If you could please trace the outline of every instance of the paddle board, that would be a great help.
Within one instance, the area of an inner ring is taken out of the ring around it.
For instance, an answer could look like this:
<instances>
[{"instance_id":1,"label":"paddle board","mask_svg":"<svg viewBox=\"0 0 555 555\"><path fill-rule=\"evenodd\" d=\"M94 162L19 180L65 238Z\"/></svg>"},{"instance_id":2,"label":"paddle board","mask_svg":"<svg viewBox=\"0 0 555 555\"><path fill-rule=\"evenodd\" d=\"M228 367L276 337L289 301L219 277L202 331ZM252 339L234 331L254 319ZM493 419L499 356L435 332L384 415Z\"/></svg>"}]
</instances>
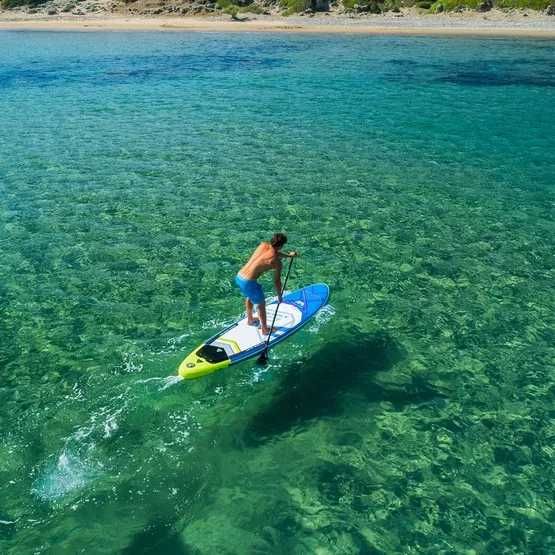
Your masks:
<instances>
[{"instance_id":1,"label":"paddle board","mask_svg":"<svg viewBox=\"0 0 555 555\"><path fill-rule=\"evenodd\" d=\"M239 320L209 339L188 355L178 368L178 374L187 379L197 378L258 355L264 350L268 336L262 335L258 327L248 325L246 317ZM279 306L274 327L272 331L268 347L271 348L297 331L304 325L327 303L329 295L329 288L326 284L320 283L302 288L284 295L282 302ZM268 326L272 322L277 306L277 300L266 305Z\"/></svg>"}]
</instances>

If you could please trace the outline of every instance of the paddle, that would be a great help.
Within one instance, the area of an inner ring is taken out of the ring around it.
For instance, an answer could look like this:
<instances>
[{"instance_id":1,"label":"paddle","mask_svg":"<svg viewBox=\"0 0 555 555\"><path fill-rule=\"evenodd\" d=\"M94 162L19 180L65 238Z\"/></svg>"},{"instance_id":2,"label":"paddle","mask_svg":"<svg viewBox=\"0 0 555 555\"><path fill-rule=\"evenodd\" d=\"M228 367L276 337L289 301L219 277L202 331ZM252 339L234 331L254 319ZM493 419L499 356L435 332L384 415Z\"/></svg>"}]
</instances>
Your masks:
<instances>
[{"instance_id":1,"label":"paddle","mask_svg":"<svg viewBox=\"0 0 555 555\"><path fill-rule=\"evenodd\" d=\"M268 352L269 344L271 336L281 302L281 300L279 300L275 311L269 333L266 342L264 349L257 360L257 364L265 365L268 361ZM290 273L294 257L295 256L291 256L287 273L282 287L281 292L280 298L282 298L285 290Z\"/></svg>"}]
</instances>

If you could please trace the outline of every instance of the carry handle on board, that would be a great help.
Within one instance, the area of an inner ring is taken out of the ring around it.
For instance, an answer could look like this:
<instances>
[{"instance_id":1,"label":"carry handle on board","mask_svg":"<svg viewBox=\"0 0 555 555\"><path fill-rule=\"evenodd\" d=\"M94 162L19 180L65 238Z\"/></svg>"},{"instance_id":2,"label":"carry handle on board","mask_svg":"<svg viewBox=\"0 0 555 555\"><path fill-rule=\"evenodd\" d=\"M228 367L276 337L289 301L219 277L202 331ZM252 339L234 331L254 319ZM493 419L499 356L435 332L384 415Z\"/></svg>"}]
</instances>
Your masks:
<instances>
[{"instance_id":1,"label":"carry handle on board","mask_svg":"<svg viewBox=\"0 0 555 555\"><path fill-rule=\"evenodd\" d=\"M281 290L280 298L278 301L269 332L264 349L257 360L257 363L264 365L268 362L268 351L269 343L273 329L281 302L287 283L290 273L294 257L295 256L291 256L288 269L284 283Z\"/></svg>"}]
</instances>

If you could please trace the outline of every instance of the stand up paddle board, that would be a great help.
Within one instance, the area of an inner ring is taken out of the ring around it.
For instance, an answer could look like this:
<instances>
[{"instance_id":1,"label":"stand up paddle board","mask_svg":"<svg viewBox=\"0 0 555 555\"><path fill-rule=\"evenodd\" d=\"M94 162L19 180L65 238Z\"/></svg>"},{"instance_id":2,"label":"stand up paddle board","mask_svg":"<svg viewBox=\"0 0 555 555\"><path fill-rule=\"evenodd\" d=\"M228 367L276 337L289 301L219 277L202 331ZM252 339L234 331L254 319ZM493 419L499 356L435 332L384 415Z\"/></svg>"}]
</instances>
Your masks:
<instances>
[{"instance_id":1,"label":"stand up paddle board","mask_svg":"<svg viewBox=\"0 0 555 555\"><path fill-rule=\"evenodd\" d=\"M248 325L246 316L217 334L201 345L188 355L178 368L178 372L181 377L188 379L197 378L242 361L259 355L265 348L269 336L262 335L258 327ZM319 283L305 287L284 295L282 302L279 306L275 322L269 342L269 348L284 340L302 327L327 303L329 295L329 287L325 284ZM277 300L266 305L268 326L272 322L277 306Z\"/></svg>"}]
</instances>

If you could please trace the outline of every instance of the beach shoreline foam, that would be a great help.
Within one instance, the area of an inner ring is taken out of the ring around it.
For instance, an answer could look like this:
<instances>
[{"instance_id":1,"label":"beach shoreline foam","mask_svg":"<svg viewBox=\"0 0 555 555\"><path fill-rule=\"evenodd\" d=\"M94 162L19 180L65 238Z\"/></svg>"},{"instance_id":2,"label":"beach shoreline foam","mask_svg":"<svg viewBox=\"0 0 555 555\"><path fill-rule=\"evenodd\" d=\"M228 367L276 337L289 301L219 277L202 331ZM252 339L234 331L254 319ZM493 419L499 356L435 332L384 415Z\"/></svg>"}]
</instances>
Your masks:
<instances>
[{"instance_id":1,"label":"beach shoreline foam","mask_svg":"<svg viewBox=\"0 0 555 555\"><path fill-rule=\"evenodd\" d=\"M313 17L293 16L288 17L273 15L269 16L255 15L246 17L240 21L234 21L225 16L148 16L116 14L81 15L60 14L52 16L5 11L0 13L0 30L90 31L108 30L119 31L150 31L256 32L315 33L385 35L418 35L504 37L555 38L555 17L532 11L508 13L498 11L490 12L486 15L473 12L450 14L425 15L409 12L401 17L391 14L368 16L355 18L342 15L317 16Z\"/></svg>"}]
</instances>

